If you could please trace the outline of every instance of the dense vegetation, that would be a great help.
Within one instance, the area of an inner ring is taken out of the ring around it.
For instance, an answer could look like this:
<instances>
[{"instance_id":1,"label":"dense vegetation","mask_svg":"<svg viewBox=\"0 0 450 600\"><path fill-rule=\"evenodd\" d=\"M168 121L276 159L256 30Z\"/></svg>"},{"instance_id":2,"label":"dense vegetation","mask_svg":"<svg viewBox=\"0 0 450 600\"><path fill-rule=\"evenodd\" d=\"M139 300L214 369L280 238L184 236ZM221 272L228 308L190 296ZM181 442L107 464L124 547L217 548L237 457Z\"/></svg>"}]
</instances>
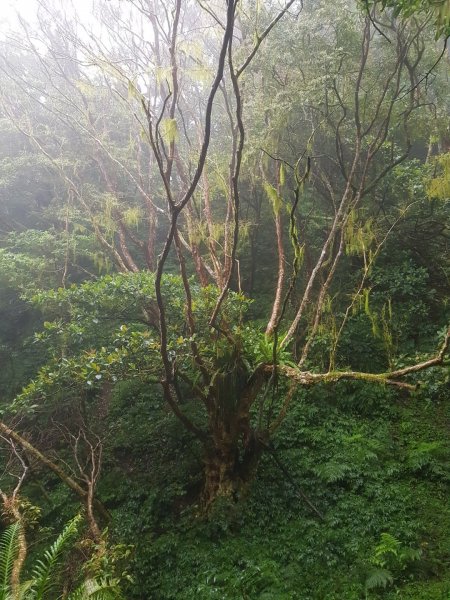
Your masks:
<instances>
[{"instance_id":1,"label":"dense vegetation","mask_svg":"<svg viewBox=\"0 0 450 600\"><path fill-rule=\"evenodd\" d=\"M449 408L449 199L450 195L449 62L446 45L450 16L446 2L249 1L205 2L198 0L95 0L92 15L40 0L33 15L22 15L0 36L0 447L1 473L0 600L112 598L145 599L386 599L443 600L450 597Z\"/></svg>"}]
</instances>

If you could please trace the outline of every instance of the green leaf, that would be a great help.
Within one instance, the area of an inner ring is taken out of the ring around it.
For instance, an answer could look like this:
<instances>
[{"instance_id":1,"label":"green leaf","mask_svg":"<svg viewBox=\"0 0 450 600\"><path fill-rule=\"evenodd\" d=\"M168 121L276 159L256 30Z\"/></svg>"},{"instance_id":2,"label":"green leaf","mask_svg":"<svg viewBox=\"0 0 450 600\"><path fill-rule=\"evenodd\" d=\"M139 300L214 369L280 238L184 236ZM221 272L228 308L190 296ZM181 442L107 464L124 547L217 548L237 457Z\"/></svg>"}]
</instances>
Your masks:
<instances>
[{"instance_id":1,"label":"green leaf","mask_svg":"<svg viewBox=\"0 0 450 600\"><path fill-rule=\"evenodd\" d=\"M14 563L18 550L18 537L20 528L20 524L17 522L6 529L0 538L0 600L8 600L10 593L10 583L11 575Z\"/></svg>"}]
</instances>

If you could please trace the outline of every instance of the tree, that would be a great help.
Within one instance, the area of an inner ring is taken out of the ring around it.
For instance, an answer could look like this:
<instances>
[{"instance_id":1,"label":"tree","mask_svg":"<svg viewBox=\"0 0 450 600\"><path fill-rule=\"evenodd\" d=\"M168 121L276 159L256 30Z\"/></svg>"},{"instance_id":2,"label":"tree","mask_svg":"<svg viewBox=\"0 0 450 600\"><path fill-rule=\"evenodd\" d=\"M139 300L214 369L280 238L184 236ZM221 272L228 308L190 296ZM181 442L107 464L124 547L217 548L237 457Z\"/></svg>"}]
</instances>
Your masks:
<instances>
[{"instance_id":1,"label":"tree","mask_svg":"<svg viewBox=\"0 0 450 600\"><path fill-rule=\"evenodd\" d=\"M429 0L382 0L380 4L384 9L388 8L393 9L395 16L410 17L416 15L426 14L432 19L436 30L436 37L445 36L446 39L450 34L450 8L446 0L439 0L436 2Z\"/></svg>"},{"instance_id":2,"label":"tree","mask_svg":"<svg viewBox=\"0 0 450 600\"><path fill-rule=\"evenodd\" d=\"M37 67L33 73L16 73L14 56L5 55L1 70L10 85L1 93L4 114L42 155L66 187L67 232L81 222L120 274L104 276L71 288L63 277L61 290L35 293L35 301L56 317L41 338L51 342L53 356L15 402L15 410L56 397L58 408L73 406L74 400L106 399L109 384L131 376L160 384L168 407L202 445L204 466L203 505L208 509L218 497L237 498L252 478L261 455L285 417L298 387L351 379L412 390L416 387L402 378L443 363L450 342L445 329L437 353L398 367L393 356L380 372L359 372L340 363L339 341L354 308L369 302L368 278L389 234L411 206L394 207L390 225L375 207L380 186L408 156L411 149L411 123L426 103L419 73L434 61L425 45L426 25L422 22L402 23L391 16L361 15L353 5L331 29L314 19L314 10L297 15L295 1L262 6L231 1L222 9L176 0L172 4L130 2L123 11L113 3L102 4L101 35L79 25L80 31L42 4L40 47L24 23L27 57ZM270 199L276 242L275 293L262 331L244 318L250 302L242 292L246 237L254 216L261 216L262 193ZM294 53L282 66L261 53L266 46L281 44L284 36L303 57L313 47L317 51L300 65ZM313 349L330 311L341 316L329 326L326 357ZM355 284L344 279L343 263L355 256L360 278ZM194 23L211 34L204 40L187 37ZM330 57L317 78L318 58ZM283 19L289 19L289 27L276 34ZM247 121L244 113L256 106Z\"/></svg>"}]
</instances>

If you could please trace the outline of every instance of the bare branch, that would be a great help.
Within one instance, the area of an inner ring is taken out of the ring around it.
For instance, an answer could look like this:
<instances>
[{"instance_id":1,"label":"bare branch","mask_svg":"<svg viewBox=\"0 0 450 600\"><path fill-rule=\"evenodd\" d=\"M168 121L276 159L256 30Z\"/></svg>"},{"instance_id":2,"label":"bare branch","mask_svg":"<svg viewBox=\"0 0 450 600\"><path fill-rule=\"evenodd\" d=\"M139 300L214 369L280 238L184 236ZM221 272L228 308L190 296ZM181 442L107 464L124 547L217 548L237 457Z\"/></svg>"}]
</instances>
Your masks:
<instances>
[{"instance_id":1,"label":"bare branch","mask_svg":"<svg viewBox=\"0 0 450 600\"><path fill-rule=\"evenodd\" d=\"M291 6L293 5L296 0L289 0L284 7L269 24L266 28L262 33L257 35L257 39L255 44L253 48L243 63L236 71L236 78L239 78L252 61L258 51L261 44L270 32L288 11Z\"/></svg>"}]
</instances>

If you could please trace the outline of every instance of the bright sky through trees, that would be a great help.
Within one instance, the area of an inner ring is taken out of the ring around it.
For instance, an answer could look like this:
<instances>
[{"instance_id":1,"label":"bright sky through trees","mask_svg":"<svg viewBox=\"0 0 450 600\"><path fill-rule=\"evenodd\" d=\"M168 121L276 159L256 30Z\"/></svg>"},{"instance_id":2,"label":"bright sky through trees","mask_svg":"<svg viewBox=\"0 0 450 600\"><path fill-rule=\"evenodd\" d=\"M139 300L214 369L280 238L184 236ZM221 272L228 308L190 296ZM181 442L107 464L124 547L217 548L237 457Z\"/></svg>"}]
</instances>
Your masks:
<instances>
[{"instance_id":1,"label":"bright sky through trees","mask_svg":"<svg viewBox=\"0 0 450 600\"><path fill-rule=\"evenodd\" d=\"M0 12L0 32L4 33L8 29L17 25L17 15L19 15L28 21L33 22L36 14L39 9L40 2L36 0L3 0ZM77 0L75 3L70 0L55 0L53 6L63 12L72 13L76 13L83 19L88 18L92 13L94 4L92 0Z\"/></svg>"}]
</instances>

